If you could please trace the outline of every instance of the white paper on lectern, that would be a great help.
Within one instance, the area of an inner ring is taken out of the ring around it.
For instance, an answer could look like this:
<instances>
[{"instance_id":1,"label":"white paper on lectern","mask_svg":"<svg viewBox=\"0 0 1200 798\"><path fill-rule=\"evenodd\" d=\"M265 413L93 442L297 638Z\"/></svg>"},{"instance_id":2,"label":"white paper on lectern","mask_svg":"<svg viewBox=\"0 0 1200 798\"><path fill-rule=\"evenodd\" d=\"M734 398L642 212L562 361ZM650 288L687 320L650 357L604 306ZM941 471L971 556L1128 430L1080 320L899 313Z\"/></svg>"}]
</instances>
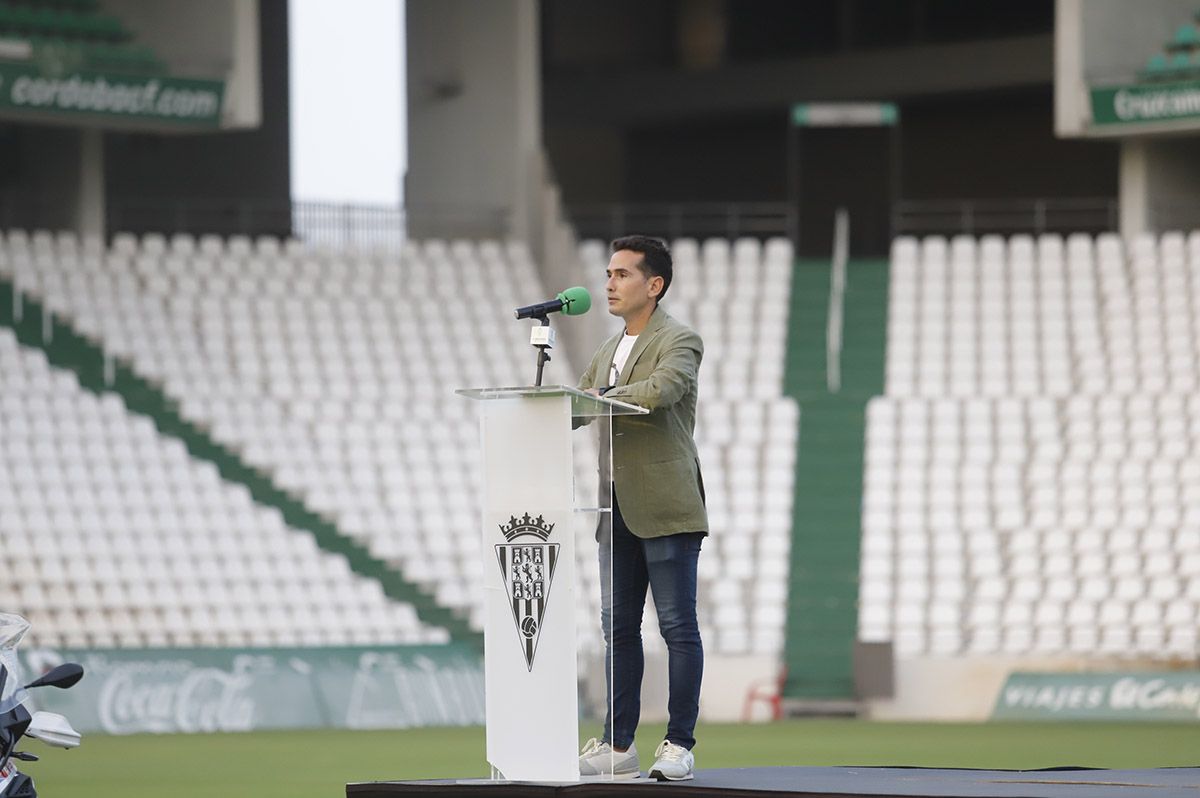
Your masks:
<instances>
[{"instance_id":1,"label":"white paper on lectern","mask_svg":"<svg viewBox=\"0 0 1200 798\"><path fill-rule=\"evenodd\" d=\"M576 648L576 565L573 526L573 475L570 396L492 398L482 404L483 472L483 522L482 549L484 601L487 759L506 779L537 781L578 781L578 686Z\"/></svg>"}]
</instances>

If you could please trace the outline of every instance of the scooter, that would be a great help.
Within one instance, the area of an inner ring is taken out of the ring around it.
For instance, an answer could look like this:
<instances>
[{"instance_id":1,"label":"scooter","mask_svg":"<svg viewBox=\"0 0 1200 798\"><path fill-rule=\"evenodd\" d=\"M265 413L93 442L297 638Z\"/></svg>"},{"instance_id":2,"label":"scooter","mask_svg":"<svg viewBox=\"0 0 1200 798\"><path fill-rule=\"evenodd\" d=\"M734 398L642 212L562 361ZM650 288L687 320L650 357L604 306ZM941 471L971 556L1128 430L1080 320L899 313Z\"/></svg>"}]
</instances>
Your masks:
<instances>
[{"instance_id":1,"label":"scooter","mask_svg":"<svg viewBox=\"0 0 1200 798\"><path fill-rule=\"evenodd\" d=\"M81 736L63 715L39 710L31 714L25 706L28 689L49 686L65 689L77 683L83 676L83 667L75 663L62 663L29 684L20 685L20 672L15 648L29 628L29 621L18 615L0 612L0 798L36 798L37 794L31 777L18 771L13 761L37 761L37 755L15 749L21 737L38 739L50 746L67 749L79 746Z\"/></svg>"}]
</instances>

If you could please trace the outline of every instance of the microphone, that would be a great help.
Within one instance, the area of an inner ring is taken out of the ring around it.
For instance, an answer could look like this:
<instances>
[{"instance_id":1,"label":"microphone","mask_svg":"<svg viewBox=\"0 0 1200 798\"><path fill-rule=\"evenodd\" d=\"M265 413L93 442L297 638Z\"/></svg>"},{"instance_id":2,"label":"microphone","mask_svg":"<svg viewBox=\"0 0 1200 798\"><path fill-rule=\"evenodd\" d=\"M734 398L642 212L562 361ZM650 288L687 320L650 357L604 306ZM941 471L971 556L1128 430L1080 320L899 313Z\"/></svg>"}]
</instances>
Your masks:
<instances>
[{"instance_id":1,"label":"microphone","mask_svg":"<svg viewBox=\"0 0 1200 798\"><path fill-rule=\"evenodd\" d=\"M543 318L549 313L561 311L565 316L581 315L587 312L591 306L591 295L585 287L576 286L567 289L557 295L554 299L528 306L518 308L514 311L516 319L534 318Z\"/></svg>"}]
</instances>

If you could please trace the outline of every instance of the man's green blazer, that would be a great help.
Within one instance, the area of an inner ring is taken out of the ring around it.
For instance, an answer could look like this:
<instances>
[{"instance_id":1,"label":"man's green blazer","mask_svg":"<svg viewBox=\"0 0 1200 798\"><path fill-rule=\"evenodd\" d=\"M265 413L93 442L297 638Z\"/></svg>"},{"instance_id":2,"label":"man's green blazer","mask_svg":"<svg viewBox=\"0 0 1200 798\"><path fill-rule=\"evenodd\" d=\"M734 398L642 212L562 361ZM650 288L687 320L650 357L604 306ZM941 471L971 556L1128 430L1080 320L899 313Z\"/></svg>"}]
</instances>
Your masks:
<instances>
[{"instance_id":1,"label":"man's green blazer","mask_svg":"<svg viewBox=\"0 0 1200 798\"><path fill-rule=\"evenodd\" d=\"M672 318L660 307L655 310L636 342L615 385L603 396L647 408L649 415L613 416L613 480L623 520L635 536L649 538L687 532L709 532L701 472L694 437L699 367L703 354L703 341L695 331ZM624 330L602 343L578 384L582 390L607 386L613 357Z\"/></svg>"}]
</instances>

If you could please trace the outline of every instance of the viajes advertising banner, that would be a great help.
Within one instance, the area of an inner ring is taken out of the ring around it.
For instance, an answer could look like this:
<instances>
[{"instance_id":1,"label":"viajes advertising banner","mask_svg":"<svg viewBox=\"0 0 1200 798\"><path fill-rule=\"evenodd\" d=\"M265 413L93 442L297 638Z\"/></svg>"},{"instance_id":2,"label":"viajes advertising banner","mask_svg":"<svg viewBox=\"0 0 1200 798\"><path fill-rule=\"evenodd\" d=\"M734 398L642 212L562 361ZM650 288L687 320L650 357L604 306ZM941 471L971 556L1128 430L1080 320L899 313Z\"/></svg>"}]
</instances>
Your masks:
<instances>
[{"instance_id":1,"label":"viajes advertising banner","mask_svg":"<svg viewBox=\"0 0 1200 798\"><path fill-rule=\"evenodd\" d=\"M1094 720L1167 721L1200 722L1200 671L1175 672L1077 673L1011 673L997 698L992 715L993 719L1028 720Z\"/></svg>"},{"instance_id":2,"label":"viajes advertising banner","mask_svg":"<svg viewBox=\"0 0 1200 798\"><path fill-rule=\"evenodd\" d=\"M82 663L86 677L70 690L41 689L29 692L35 707L65 714L79 732L135 733L218 732L327 727L355 729L477 725L484 722L483 670L480 654L468 647L455 644L422 646L306 648L74 650L66 649L33 649L20 654L26 681L65 660Z\"/></svg>"},{"instance_id":3,"label":"viajes advertising banner","mask_svg":"<svg viewBox=\"0 0 1200 798\"><path fill-rule=\"evenodd\" d=\"M124 75L77 71L56 75L43 74L36 67L0 63L0 112L67 116L81 119L142 121L193 128L214 128L219 125L225 86L223 81L153 76Z\"/></svg>"},{"instance_id":4,"label":"viajes advertising banner","mask_svg":"<svg viewBox=\"0 0 1200 798\"><path fill-rule=\"evenodd\" d=\"M1093 124L1101 126L1118 125L1133 125L1172 122L1184 120L1200 120L1200 80L1174 83L1101 87L1090 89Z\"/></svg>"}]
</instances>

